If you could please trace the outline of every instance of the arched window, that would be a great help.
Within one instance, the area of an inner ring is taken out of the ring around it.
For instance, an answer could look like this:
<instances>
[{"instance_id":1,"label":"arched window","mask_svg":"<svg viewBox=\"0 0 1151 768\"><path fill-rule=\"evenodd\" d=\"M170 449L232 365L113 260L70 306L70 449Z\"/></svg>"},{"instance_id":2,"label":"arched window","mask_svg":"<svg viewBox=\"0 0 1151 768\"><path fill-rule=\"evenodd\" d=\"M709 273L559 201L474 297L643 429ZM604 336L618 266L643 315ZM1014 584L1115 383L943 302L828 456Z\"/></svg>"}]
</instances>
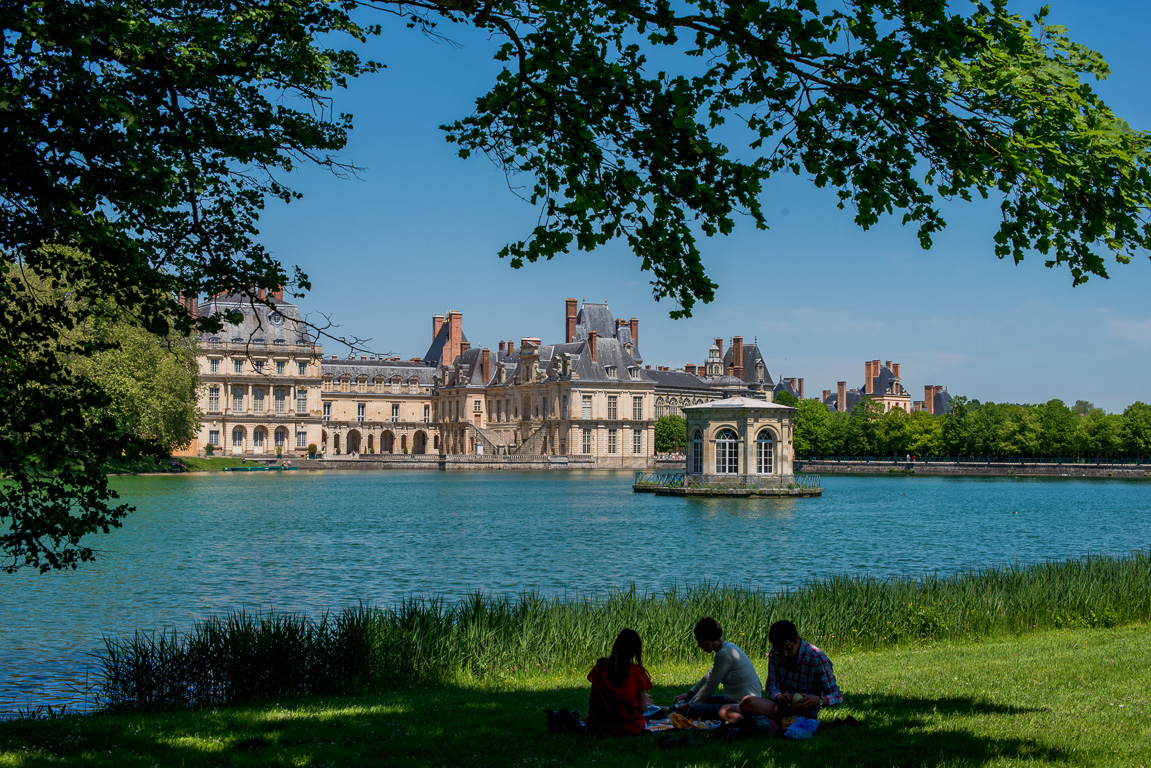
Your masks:
<instances>
[{"instance_id":1,"label":"arched window","mask_svg":"<svg viewBox=\"0 0 1151 768\"><path fill-rule=\"evenodd\" d=\"M757 449L757 458L756 465L758 474L771 474L773 471L774 443L775 443L773 434L769 430L765 429L758 434L756 445Z\"/></svg>"},{"instance_id":2,"label":"arched window","mask_svg":"<svg viewBox=\"0 0 1151 768\"><path fill-rule=\"evenodd\" d=\"M232 433L232 447L235 448L242 449L243 447L245 433L243 427L235 427Z\"/></svg>"},{"instance_id":3,"label":"arched window","mask_svg":"<svg viewBox=\"0 0 1151 768\"><path fill-rule=\"evenodd\" d=\"M278 449L283 449L287 441L287 428L281 427L276 429L274 436L275 447Z\"/></svg>"},{"instance_id":4,"label":"arched window","mask_svg":"<svg viewBox=\"0 0 1151 768\"><path fill-rule=\"evenodd\" d=\"M724 428L716 436L716 474L739 474L738 452L739 442L737 434L731 428Z\"/></svg>"},{"instance_id":5,"label":"arched window","mask_svg":"<svg viewBox=\"0 0 1151 768\"><path fill-rule=\"evenodd\" d=\"M703 441L701 432L697 430L692 437L692 445L691 470L692 474L702 474L703 466Z\"/></svg>"}]
</instances>

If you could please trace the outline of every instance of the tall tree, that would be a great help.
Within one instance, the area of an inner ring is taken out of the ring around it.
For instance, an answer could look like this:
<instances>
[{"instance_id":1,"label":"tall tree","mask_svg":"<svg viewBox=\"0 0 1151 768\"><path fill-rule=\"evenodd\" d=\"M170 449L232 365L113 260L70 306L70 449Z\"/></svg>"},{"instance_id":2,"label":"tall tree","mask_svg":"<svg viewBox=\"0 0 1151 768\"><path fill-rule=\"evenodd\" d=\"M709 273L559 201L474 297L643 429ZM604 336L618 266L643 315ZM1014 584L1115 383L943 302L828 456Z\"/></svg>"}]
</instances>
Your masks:
<instances>
[{"instance_id":1,"label":"tall tree","mask_svg":"<svg viewBox=\"0 0 1151 768\"><path fill-rule=\"evenodd\" d=\"M0 266L21 264L84 288L86 299L110 298L159 335L192 323L172 310L175 295L275 288L290 277L258 242L258 218L266 197L294 198L283 177L303 162L336 169L351 117L331 114L328 91L377 68L345 46L366 39L383 20L444 34L455 23L491 31L503 69L470 115L446 127L461 154L483 153L511 174L524 174L541 215L527 237L502 249L514 266L623 238L650 273L655 296L673 300L677 317L715 296L695 238L732 232L737 212L766 228L760 193L773 173L803 174L819 186L832 186L865 230L887 214L914 225L925 248L945 224L941 199L997 196L1003 217L992 246L999 257L1020 260L1035 250L1052 266L1066 266L1075 282L1107 274L1106 254L1124 263L1151 243L1149 139L1114 116L1083 80L1107 75L1106 62L1047 22L1045 10L1030 20L1008 12L1005 0L974 3L962 14L947 0L739 0L591 0L575 3L521 0L207 0L59 0L0 6ZM60 444L30 434L68 435L66 452L86 467L98 467L115 445L86 417L97 400L54 362L29 363L71 318L51 306L27 306L6 292L0 296L8 320L0 362L0 443L0 474L10 478L0 523L22 520L30 538L4 541L7 554L35 566L51 543L34 532L44 503L44 520L75 514L96 531L116 518L105 488L87 471L61 487ZM18 399L33 391L53 407L35 422ZM71 245L92 258L75 260L43 244ZM308 278L296 271L293 282L306 290Z\"/></svg>"},{"instance_id":2,"label":"tall tree","mask_svg":"<svg viewBox=\"0 0 1151 768\"><path fill-rule=\"evenodd\" d=\"M666 415L658 419L655 424L655 450L659 453L667 453L681 451L686 447L686 422L682 417L675 415Z\"/></svg>"},{"instance_id":3,"label":"tall tree","mask_svg":"<svg viewBox=\"0 0 1151 768\"><path fill-rule=\"evenodd\" d=\"M1122 436L1125 452L1140 459L1151 454L1151 406L1141 402L1137 401L1125 409L1122 415Z\"/></svg>"}]
</instances>

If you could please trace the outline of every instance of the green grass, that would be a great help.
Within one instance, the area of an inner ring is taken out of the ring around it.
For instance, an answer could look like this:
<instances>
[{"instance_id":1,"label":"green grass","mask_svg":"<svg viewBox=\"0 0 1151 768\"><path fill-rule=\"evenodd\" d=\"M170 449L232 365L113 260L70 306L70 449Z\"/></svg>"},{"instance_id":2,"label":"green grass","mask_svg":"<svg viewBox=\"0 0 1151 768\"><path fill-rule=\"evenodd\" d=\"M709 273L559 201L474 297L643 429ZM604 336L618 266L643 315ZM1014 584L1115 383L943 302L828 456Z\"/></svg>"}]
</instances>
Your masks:
<instances>
[{"instance_id":1,"label":"green grass","mask_svg":"<svg viewBox=\"0 0 1151 768\"><path fill-rule=\"evenodd\" d=\"M357 697L286 699L262 705L163 713L104 715L0 723L0 766L35 768L42 766L235 766L386 766L390 768L425 766L764 766L944 766L954 768L993 766L1151 766L1151 626L1143 624L1111 629L1056 629L986 641L909 643L879 650L855 650L832 656L847 702L833 714L851 714L868 724L864 729L822 732L806 743L767 738L722 745L699 738L695 746L674 752L658 752L655 735L605 741L547 734L543 707L586 708L588 686L580 670L558 670L547 666L499 670L480 680L466 676L452 682ZM649 664L657 700L665 702L692 683L706 668L709 659L697 651L689 663Z\"/></svg>"},{"instance_id":2,"label":"green grass","mask_svg":"<svg viewBox=\"0 0 1151 768\"><path fill-rule=\"evenodd\" d=\"M1112 627L1151 620L1151 552L1123 557L1094 557L1024 566L1005 566L949 576L928 576L918 580L838 576L783 593L707 584L671 588L651 595L624 590L603 598L525 594L515 598L475 595L458 603L412 598L390 608L361 607L314 620L304 616L233 614L198 623L186 635L142 635L110 643L103 658L105 703L120 708L216 704L291 694L330 694L374 690L410 680L441 682L464 676L479 679L545 663L556 669L585 669L608 651L619 627L634 627L644 640L645 658L655 665L686 661L692 655L691 628L700 616L713 615L727 628L728 637L756 656L768 651L767 629L775 619L789 618L805 631L808 639L832 653L874 649L927 640L969 640L1055 628Z\"/></svg>"},{"instance_id":3,"label":"green grass","mask_svg":"<svg viewBox=\"0 0 1151 768\"><path fill-rule=\"evenodd\" d=\"M142 456L132 459L121 459L109 462L105 470L110 474L134 474L166 472L170 467L170 460L146 456ZM191 471L219 471L226 467L241 466L241 459L228 456L207 458L195 457L175 457L180 461Z\"/></svg>"}]
</instances>

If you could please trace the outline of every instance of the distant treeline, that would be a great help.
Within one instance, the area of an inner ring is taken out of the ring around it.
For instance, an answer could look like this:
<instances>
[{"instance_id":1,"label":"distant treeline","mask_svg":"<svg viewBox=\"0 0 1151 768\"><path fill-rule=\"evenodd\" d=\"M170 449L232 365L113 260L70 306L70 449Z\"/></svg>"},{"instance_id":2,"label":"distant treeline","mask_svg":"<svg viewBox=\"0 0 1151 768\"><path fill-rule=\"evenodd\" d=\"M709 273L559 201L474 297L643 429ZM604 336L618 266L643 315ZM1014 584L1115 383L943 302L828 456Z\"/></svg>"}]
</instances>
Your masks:
<instances>
[{"instance_id":1,"label":"distant treeline","mask_svg":"<svg viewBox=\"0 0 1151 768\"><path fill-rule=\"evenodd\" d=\"M799 408L794 420L794 454L801 458L845 456L937 457L1135 459L1151 458L1151 407L1139 401L1127 407L1122 414L1109 414L1087 402L1078 400L1070 409L1058 398L1039 405L984 403L958 396L952 400L950 413L935 416L922 411L909 414L896 408L884 414L876 401L865 398L848 413L831 413L821 401L814 399L786 403Z\"/></svg>"}]
</instances>

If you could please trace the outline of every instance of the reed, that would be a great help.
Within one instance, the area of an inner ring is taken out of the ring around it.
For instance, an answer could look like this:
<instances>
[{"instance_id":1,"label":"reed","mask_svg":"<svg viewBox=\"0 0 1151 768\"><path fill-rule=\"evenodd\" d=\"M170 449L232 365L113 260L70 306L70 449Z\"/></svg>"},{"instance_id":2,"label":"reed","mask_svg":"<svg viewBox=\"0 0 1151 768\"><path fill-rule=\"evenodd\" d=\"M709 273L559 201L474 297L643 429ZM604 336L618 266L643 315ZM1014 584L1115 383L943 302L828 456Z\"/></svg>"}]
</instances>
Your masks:
<instances>
[{"instance_id":1,"label":"reed","mask_svg":"<svg viewBox=\"0 0 1151 768\"><path fill-rule=\"evenodd\" d=\"M607 652L619 628L631 626L643 637L645 663L683 662L697 656L690 630L699 616L713 615L725 626L725 635L755 658L768 652L767 627L780 618L793 620L807 639L831 651L876 648L912 642L967 639L1050 628L1107 627L1151 620L1151 551L1117 557L1092 557L1030 565L1010 565L944 576L882 579L866 576L836 576L782 592L704 582L643 594L632 588L603 596L522 594L516 598L476 593L454 604L438 598L408 598L387 609L363 605L317 618L285 613L253 614L240 612L199 622L182 636L173 631L106 641L99 683L102 703L113 709L199 706L287 695L347 693L404 684L582 669Z\"/></svg>"}]
</instances>

